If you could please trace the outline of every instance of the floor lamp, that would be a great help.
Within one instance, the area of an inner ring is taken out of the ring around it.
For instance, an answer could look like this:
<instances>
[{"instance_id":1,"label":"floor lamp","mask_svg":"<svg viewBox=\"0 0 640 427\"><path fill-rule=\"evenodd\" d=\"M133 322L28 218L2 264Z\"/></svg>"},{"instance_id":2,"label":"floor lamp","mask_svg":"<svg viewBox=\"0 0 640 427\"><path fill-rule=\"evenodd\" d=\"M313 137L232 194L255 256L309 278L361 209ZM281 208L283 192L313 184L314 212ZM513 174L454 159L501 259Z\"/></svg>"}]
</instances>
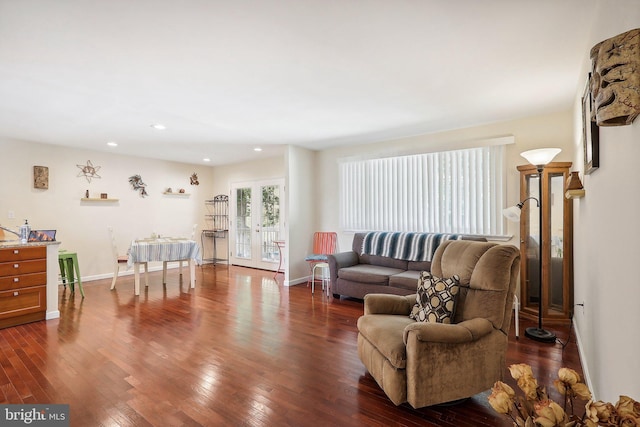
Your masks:
<instances>
[{"instance_id":1,"label":"floor lamp","mask_svg":"<svg viewBox=\"0 0 640 427\"><path fill-rule=\"evenodd\" d=\"M544 236L542 226L543 215L542 196L542 183L544 166L548 164L561 150L557 148L543 148L523 152L521 155L530 163L536 166L538 174L539 186L538 200L534 197L528 197L516 205L503 210L504 216L508 219L519 223L522 208L527 200L535 200L539 209L539 273L538 306L538 326L526 328L525 335L529 338L538 341L549 343L554 343L556 340L556 336L553 332L545 330L542 325L543 309L543 297L542 293L543 275L542 259L543 251L543 238Z\"/></svg>"}]
</instances>

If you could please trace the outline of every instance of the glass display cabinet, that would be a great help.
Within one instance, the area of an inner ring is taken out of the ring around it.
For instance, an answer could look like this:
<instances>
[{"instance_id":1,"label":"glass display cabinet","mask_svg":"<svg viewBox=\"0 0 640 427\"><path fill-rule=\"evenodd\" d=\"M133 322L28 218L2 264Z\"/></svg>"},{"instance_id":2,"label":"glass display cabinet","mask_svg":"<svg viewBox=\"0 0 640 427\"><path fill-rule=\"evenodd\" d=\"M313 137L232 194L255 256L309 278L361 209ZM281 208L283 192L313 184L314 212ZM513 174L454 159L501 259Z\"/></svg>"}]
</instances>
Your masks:
<instances>
[{"instance_id":1,"label":"glass display cabinet","mask_svg":"<svg viewBox=\"0 0 640 427\"><path fill-rule=\"evenodd\" d=\"M532 319L537 319L539 307L539 286L542 286L542 317L545 322L568 322L573 308L573 223L573 200L565 198L565 183L570 175L571 162L552 162L545 166L541 178L535 166L530 164L516 167L520 173L520 201L530 197L540 199L542 208L542 225L536 201L531 200L523 206L520 224L521 274L520 289L521 314ZM542 230L542 260L540 260L539 244ZM539 194L539 179L542 179L542 195ZM540 262L542 262L542 278L540 274Z\"/></svg>"}]
</instances>

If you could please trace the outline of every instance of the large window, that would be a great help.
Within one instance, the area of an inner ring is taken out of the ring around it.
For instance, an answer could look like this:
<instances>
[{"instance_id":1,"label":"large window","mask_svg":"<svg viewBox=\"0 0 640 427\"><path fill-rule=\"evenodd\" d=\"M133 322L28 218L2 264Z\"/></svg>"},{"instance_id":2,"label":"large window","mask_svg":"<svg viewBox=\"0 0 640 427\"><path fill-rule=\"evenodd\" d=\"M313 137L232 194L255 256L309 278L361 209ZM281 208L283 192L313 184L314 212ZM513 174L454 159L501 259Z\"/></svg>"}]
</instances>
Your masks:
<instances>
[{"instance_id":1,"label":"large window","mask_svg":"<svg viewBox=\"0 0 640 427\"><path fill-rule=\"evenodd\" d=\"M340 227L346 231L417 231L474 234L489 236L503 235L504 222L501 212L505 204L505 145L494 146L406 156L341 162L339 166L340 180Z\"/></svg>"}]
</instances>

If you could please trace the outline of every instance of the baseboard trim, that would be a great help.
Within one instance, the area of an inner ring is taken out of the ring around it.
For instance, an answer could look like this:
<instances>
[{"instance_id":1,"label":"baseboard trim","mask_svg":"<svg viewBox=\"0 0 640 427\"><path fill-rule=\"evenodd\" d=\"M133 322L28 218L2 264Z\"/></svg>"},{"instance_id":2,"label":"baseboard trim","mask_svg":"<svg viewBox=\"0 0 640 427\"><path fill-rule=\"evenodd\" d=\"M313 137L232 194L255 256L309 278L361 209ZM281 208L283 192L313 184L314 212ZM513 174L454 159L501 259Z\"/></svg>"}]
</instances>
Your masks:
<instances>
[{"instance_id":1,"label":"baseboard trim","mask_svg":"<svg viewBox=\"0 0 640 427\"><path fill-rule=\"evenodd\" d=\"M591 378L589 371L589 366L586 359L585 353L577 323L573 321L574 334L576 338L576 342L579 356L582 367L584 378L585 383L588 387L592 394L594 401L598 400L596 397L595 391L592 383Z\"/></svg>"},{"instance_id":2,"label":"baseboard trim","mask_svg":"<svg viewBox=\"0 0 640 427\"><path fill-rule=\"evenodd\" d=\"M113 273L105 273L101 274L87 276L82 276L81 279L84 282L88 282L105 279L113 278ZM135 269L131 268L127 270L121 270L118 276L125 276L134 275L134 270ZM149 265L149 272L162 271L162 262L158 265L153 266ZM179 268L178 262L170 261L167 266L167 269L174 269ZM188 266L186 262L183 264L183 268L186 268L188 274ZM140 273L144 275L144 267L140 267ZM60 282L57 284L62 285L62 283Z\"/></svg>"}]
</instances>

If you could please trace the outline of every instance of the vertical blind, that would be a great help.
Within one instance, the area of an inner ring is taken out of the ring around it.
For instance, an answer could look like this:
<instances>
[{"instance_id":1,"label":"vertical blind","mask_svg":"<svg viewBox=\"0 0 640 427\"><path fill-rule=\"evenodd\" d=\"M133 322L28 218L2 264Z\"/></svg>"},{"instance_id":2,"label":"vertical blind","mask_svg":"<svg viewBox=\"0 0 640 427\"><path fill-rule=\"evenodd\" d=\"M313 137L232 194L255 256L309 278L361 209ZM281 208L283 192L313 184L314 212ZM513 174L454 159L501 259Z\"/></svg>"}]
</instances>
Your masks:
<instances>
[{"instance_id":1,"label":"vertical blind","mask_svg":"<svg viewBox=\"0 0 640 427\"><path fill-rule=\"evenodd\" d=\"M346 231L415 231L488 235L502 235L504 224L501 213L505 202L505 145L387 158L341 162L339 166L340 194L340 227Z\"/></svg>"}]
</instances>

